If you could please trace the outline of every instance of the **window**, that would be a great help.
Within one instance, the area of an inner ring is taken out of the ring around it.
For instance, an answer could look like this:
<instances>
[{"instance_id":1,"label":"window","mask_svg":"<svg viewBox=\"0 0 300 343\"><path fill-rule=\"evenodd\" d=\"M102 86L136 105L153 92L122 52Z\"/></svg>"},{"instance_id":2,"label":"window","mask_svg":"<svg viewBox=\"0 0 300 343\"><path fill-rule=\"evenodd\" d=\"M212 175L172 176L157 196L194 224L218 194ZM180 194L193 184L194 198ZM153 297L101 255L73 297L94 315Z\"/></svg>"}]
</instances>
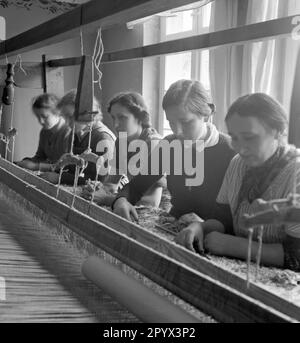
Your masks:
<instances>
[{"instance_id":1,"label":"window","mask_svg":"<svg viewBox=\"0 0 300 343\"><path fill-rule=\"evenodd\" d=\"M209 50L202 50L200 51L188 51L180 53L167 55L161 57L160 77L160 103L162 103L162 99L166 91L171 84L177 80L185 78L190 79L196 79L200 81L208 91L210 89L209 72ZM178 11L175 10L162 15L161 22L161 41L171 40L207 33L209 29L211 10L211 3L199 8L190 9ZM164 136L169 134L172 132L166 119L162 109L161 110L159 121L159 130Z\"/></svg>"},{"instance_id":2,"label":"window","mask_svg":"<svg viewBox=\"0 0 300 343\"><path fill-rule=\"evenodd\" d=\"M5 18L0 16L0 41L3 40L7 39L6 38L6 25Z\"/></svg>"}]
</instances>

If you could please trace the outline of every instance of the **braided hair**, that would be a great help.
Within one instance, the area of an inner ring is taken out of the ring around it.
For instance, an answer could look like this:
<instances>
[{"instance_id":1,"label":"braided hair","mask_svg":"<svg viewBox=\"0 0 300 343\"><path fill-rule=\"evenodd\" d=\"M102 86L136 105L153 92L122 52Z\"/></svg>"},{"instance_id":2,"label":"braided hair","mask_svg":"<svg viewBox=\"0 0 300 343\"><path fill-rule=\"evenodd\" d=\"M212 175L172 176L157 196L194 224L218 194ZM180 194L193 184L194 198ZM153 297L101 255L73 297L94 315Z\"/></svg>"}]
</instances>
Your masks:
<instances>
[{"instance_id":1,"label":"braided hair","mask_svg":"<svg viewBox=\"0 0 300 343\"><path fill-rule=\"evenodd\" d=\"M147 107L143 98L142 95L136 92L121 92L116 95L109 101L107 109L108 113L111 113L111 109L114 104L118 104L124 107L131 113L132 113L141 125L143 129L151 127L151 122Z\"/></svg>"}]
</instances>

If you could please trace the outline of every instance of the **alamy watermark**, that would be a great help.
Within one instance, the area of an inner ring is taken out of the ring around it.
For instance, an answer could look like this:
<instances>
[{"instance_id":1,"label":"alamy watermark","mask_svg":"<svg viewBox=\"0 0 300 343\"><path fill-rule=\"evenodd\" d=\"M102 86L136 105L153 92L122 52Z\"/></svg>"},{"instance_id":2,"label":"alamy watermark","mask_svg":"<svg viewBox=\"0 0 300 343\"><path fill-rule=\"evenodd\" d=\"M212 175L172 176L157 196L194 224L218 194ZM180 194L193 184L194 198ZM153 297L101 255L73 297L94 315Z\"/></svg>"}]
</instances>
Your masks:
<instances>
[{"instance_id":1,"label":"alamy watermark","mask_svg":"<svg viewBox=\"0 0 300 343\"><path fill-rule=\"evenodd\" d=\"M138 139L128 142L127 132L119 132L118 146L119 154L109 154L109 142L104 140L99 142L95 151L103 153L103 158L109 162L103 165L99 171L99 175L120 175L129 173L133 176L140 175L185 175L185 185L189 187L195 186L199 186L203 183L204 177L204 140L183 140L175 139L170 141L166 139L159 140L159 139L152 140L148 145L144 140ZM132 155L128 160L128 154Z\"/></svg>"},{"instance_id":2,"label":"alamy watermark","mask_svg":"<svg viewBox=\"0 0 300 343\"><path fill-rule=\"evenodd\" d=\"M6 299L6 291L5 278L1 277L0 278L0 302L3 301L7 300Z\"/></svg>"},{"instance_id":3,"label":"alamy watermark","mask_svg":"<svg viewBox=\"0 0 300 343\"><path fill-rule=\"evenodd\" d=\"M293 17L291 22L293 26L294 24L295 26L292 31L291 36L292 34L292 39L295 40L299 40L300 38L300 15Z\"/></svg>"}]
</instances>

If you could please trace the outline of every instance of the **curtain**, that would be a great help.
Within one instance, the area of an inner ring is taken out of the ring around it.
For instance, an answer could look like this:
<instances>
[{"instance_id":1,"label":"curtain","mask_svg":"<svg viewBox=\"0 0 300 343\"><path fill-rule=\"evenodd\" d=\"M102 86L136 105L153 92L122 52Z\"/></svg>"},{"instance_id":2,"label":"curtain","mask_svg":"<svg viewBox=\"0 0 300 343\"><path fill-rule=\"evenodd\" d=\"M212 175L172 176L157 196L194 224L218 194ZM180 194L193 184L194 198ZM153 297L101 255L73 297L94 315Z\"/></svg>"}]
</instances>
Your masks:
<instances>
[{"instance_id":1,"label":"curtain","mask_svg":"<svg viewBox=\"0 0 300 343\"><path fill-rule=\"evenodd\" d=\"M211 92L217 108L217 112L214 121L220 130L226 131L224 119L230 104L240 96L248 93L259 92L265 92L281 102L289 113L290 102L294 77L296 59L299 43L291 37L278 38L251 43L217 48L210 51L210 72ZM223 30L241 25L246 25L300 13L300 1L294 0L245 0L241 1L233 0L216 0L213 5L210 26L211 31Z\"/></svg>"}]
</instances>

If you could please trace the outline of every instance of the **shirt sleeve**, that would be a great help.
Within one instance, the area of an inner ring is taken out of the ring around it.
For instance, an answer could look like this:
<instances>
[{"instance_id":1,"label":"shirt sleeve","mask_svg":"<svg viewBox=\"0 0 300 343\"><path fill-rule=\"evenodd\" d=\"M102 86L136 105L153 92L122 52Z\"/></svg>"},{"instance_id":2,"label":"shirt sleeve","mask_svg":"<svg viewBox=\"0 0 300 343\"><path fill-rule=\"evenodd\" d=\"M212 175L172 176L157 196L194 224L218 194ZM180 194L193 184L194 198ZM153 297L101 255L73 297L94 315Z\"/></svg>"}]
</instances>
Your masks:
<instances>
[{"instance_id":1,"label":"shirt sleeve","mask_svg":"<svg viewBox=\"0 0 300 343\"><path fill-rule=\"evenodd\" d=\"M222 184L217 197L216 201L220 204L225 204L229 205L230 202L229 201L228 193L230 185L231 173L231 162L229 166L226 171Z\"/></svg>"}]
</instances>

